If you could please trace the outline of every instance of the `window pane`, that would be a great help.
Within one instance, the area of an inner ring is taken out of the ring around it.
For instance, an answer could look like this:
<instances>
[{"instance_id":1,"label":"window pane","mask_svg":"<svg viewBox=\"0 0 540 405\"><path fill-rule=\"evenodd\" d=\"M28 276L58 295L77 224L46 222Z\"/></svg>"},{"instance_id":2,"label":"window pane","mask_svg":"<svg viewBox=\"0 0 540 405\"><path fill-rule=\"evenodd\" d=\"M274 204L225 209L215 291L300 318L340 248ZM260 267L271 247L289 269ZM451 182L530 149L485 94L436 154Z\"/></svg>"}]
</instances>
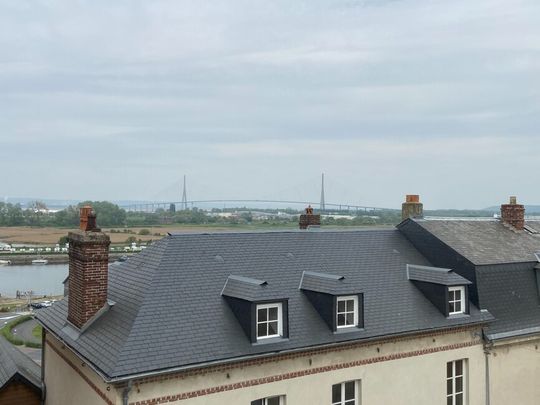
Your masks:
<instances>
[{"instance_id":1,"label":"window pane","mask_svg":"<svg viewBox=\"0 0 540 405\"><path fill-rule=\"evenodd\" d=\"M275 307L271 307L273 308L269 308L269 320L277 320L278 314L278 309Z\"/></svg>"},{"instance_id":2,"label":"window pane","mask_svg":"<svg viewBox=\"0 0 540 405\"><path fill-rule=\"evenodd\" d=\"M455 292L455 296L454 300L461 300L461 290L456 290Z\"/></svg>"},{"instance_id":3,"label":"window pane","mask_svg":"<svg viewBox=\"0 0 540 405\"><path fill-rule=\"evenodd\" d=\"M453 311L457 312L461 312L461 302L459 301L458 300L455 304L455 310Z\"/></svg>"},{"instance_id":4,"label":"window pane","mask_svg":"<svg viewBox=\"0 0 540 405\"><path fill-rule=\"evenodd\" d=\"M278 322L276 321L272 322L269 322L268 325L268 335L274 335L278 334Z\"/></svg>"},{"instance_id":5,"label":"window pane","mask_svg":"<svg viewBox=\"0 0 540 405\"><path fill-rule=\"evenodd\" d=\"M345 312L345 301L338 301L338 312Z\"/></svg>"},{"instance_id":6,"label":"window pane","mask_svg":"<svg viewBox=\"0 0 540 405\"><path fill-rule=\"evenodd\" d=\"M452 364L453 364L452 362L448 362L447 365L447 378L451 378L453 375L453 369Z\"/></svg>"},{"instance_id":7,"label":"window pane","mask_svg":"<svg viewBox=\"0 0 540 405\"><path fill-rule=\"evenodd\" d=\"M268 398L266 402L266 405L280 405L280 398L278 397L271 397L273 398Z\"/></svg>"},{"instance_id":8,"label":"window pane","mask_svg":"<svg viewBox=\"0 0 540 405\"><path fill-rule=\"evenodd\" d=\"M455 309L454 304L455 303L451 302L449 304L449 311L450 313L455 312Z\"/></svg>"},{"instance_id":9,"label":"window pane","mask_svg":"<svg viewBox=\"0 0 540 405\"><path fill-rule=\"evenodd\" d=\"M455 291L449 291L449 301L455 301Z\"/></svg>"},{"instance_id":10,"label":"window pane","mask_svg":"<svg viewBox=\"0 0 540 405\"><path fill-rule=\"evenodd\" d=\"M461 375L463 375L463 360L458 360L456 361L455 362L456 372L456 376Z\"/></svg>"},{"instance_id":11,"label":"window pane","mask_svg":"<svg viewBox=\"0 0 540 405\"><path fill-rule=\"evenodd\" d=\"M354 399L349 401L344 402L344 405L355 405L355 401Z\"/></svg>"},{"instance_id":12,"label":"window pane","mask_svg":"<svg viewBox=\"0 0 540 405\"><path fill-rule=\"evenodd\" d=\"M463 394L457 394L455 398L455 405L463 405Z\"/></svg>"},{"instance_id":13,"label":"window pane","mask_svg":"<svg viewBox=\"0 0 540 405\"><path fill-rule=\"evenodd\" d=\"M267 319L267 309L259 309L258 312L258 320L259 322L268 320Z\"/></svg>"},{"instance_id":14,"label":"window pane","mask_svg":"<svg viewBox=\"0 0 540 405\"><path fill-rule=\"evenodd\" d=\"M452 397L447 397L447 405L453 405L453 402Z\"/></svg>"},{"instance_id":15,"label":"window pane","mask_svg":"<svg viewBox=\"0 0 540 405\"><path fill-rule=\"evenodd\" d=\"M257 335L258 337L262 337L267 336L267 324L265 323L261 323L263 324L259 324L257 328Z\"/></svg>"},{"instance_id":16,"label":"window pane","mask_svg":"<svg viewBox=\"0 0 540 405\"><path fill-rule=\"evenodd\" d=\"M463 377L457 377L456 380L456 392L463 392Z\"/></svg>"},{"instance_id":17,"label":"window pane","mask_svg":"<svg viewBox=\"0 0 540 405\"><path fill-rule=\"evenodd\" d=\"M349 325L353 325L354 323L354 314L352 313L347 313L346 316L346 324Z\"/></svg>"},{"instance_id":18,"label":"window pane","mask_svg":"<svg viewBox=\"0 0 540 405\"><path fill-rule=\"evenodd\" d=\"M263 400L261 399L257 399L259 400L252 401L251 404L252 405L263 405Z\"/></svg>"},{"instance_id":19,"label":"window pane","mask_svg":"<svg viewBox=\"0 0 540 405\"><path fill-rule=\"evenodd\" d=\"M345 383L345 400L348 400L355 399L355 383L356 382L353 381Z\"/></svg>"},{"instance_id":20,"label":"window pane","mask_svg":"<svg viewBox=\"0 0 540 405\"><path fill-rule=\"evenodd\" d=\"M338 314L337 321L338 322L338 326L342 326L345 325L345 315L343 314Z\"/></svg>"},{"instance_id":21,"label":"window pane","mask_svg":"<svg viewBox=\"0 0 540 405\"><path fill-rule=\"evenodd\" d=\"M453 386L452 379L448 379L447 382L447 394L449 395L453 393Z\"/></svg>"},{"instance_id":22,"label":"window pane","mask_svg":"<svg viewBox=\"0 0 540 405\"><path fill-rule=\"evenodd\" d=\"M347 303L346 308L347 306L347 311L350 312L354 311L354 301L352 300L348 300Z\"/></svg>"},{"instance_id":23,"label":"window pane","mask_svg":"<svg viewBox=\"0 0 540 405\"><path fill-rule=\"evenodd\" d=\"M336 384L332 386L332 401L333 403L340 402L341 400L341 384Z\"/></svg>"}]
</instances>

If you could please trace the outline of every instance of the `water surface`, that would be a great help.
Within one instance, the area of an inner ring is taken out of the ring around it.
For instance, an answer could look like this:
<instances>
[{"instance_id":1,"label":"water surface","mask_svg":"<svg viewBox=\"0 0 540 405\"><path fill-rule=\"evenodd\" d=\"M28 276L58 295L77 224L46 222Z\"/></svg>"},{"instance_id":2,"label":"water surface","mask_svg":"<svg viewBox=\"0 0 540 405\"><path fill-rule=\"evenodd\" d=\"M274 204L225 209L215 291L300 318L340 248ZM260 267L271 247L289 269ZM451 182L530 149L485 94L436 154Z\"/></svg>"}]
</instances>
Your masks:
<instances>
[{"instance_id":1,"label":"water surface","mask_svg":"<svg viewBox=\"0 0 540 405\"><path fill-rule=\"evenodd\" d=\"M66 277L68 273L68 264L50 264L41 266L33 265L22 265L0 266L0 295L14 298L17 290L22 291L28 291L32 290L36 295L63 295L63 281Z\"/></svg>"}]
</instances>

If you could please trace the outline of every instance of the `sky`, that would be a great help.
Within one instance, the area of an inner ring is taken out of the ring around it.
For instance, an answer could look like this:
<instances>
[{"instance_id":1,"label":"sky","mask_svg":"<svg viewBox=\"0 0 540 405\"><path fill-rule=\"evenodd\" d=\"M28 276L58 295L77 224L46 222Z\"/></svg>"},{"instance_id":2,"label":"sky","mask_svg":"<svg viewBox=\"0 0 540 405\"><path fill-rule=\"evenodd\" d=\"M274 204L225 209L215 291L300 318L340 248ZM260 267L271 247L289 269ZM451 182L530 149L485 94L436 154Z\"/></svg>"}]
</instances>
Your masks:
<instances>
[{"instance_id":1,"label":"sky","mask_svg":"<svg viewBox=\"0 0 540 405\"><path fill-rule=\"evenodd\" d=\"M276 199L319 201L321 173L325 172L327 202L398 208L406 194L420 194L426 208L481 208L506 202L510 194L527 204L540 204L540 2L536 0L332 0L140 1L0 0L0 197L23 197L104 200L180 200L182 176L187 175L188 199Z\"/></svg>"}]
</instances>

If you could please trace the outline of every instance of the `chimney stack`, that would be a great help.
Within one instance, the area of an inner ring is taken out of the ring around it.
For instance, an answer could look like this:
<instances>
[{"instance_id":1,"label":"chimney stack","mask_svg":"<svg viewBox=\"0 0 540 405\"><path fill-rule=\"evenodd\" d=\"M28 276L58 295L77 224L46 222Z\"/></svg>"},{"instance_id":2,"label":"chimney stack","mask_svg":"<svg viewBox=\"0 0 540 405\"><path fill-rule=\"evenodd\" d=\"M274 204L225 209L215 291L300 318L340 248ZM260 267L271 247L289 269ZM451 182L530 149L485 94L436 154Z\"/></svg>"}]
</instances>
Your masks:
<instances>
[{"instance_id":1,"label":"chimney stack","mask_svg":"<svg viewBox=\"0 0 540 405\"><path fill-rule=\"evenodd\" d=\"M68 321L75 326L80 329L107 304L108 267L108 258L110 238L99 229L96 224L96 215L90 206L80 208L80 230L69 232L68 238L69 242L69 274Z\"/></svg>"},{"instance_id":2,"label":"chimney stack","mask_svg":"<svg viewBox=\"0 0 540 405\"><path fill-rule=\"evenodd\" d=\"M523 204L517 204L517 199L515 196L511 196L510 199L509 204L501 204L501 218L503 222L513 227L517 230L523 230L525 223L525 209Z\"/></svg>"},{"instance_id":3,"label":"chimney stack","mask_svg":"<svg viewBox=\"0 0 540 405\"><path fill-rule=\"evenodd\" d=\"M299 228L302 229L308 229L308 227L313 226L320 226L321 224L321 217L318 213L317 215L313 214L313 208L309 205L305 210L305 214L301 214L300 216L299 223Z\"/></svg>"},{"instance_id":4,"label":"chimney stack","mask_svg":"<svg viewBox=\"0 0 540 405\"><path fill-rule=\"evenodd\" d=\"M419 195L406 195L406 201L402 205L402 220L409 218L423 218L423 205L420 201Z\"/></svg>"}]
</instances>

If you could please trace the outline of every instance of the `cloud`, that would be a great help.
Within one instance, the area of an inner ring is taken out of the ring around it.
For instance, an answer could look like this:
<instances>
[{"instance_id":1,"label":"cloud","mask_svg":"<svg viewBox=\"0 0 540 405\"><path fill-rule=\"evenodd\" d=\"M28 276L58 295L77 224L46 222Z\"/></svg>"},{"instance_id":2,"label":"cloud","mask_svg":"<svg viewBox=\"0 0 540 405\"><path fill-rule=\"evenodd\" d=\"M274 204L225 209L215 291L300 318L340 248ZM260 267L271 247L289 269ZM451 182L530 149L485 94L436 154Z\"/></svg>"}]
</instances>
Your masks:
<instances>
[{"instance_id":1,"label":"cloud","mask_svg":"<svg viewBox=\"0 0 540 405\"><path fill-rule=\"evenodd\" d=\"M229 198L278 194L317 195L320 172L327 171L330 199L398 206L404 190L420 189L432 205L458 207L491 205L510 192L527 197L529 203L540 203L540 191L531 185L538 153L540 90L540 4L533 0L502 1L492 0L465 1L421 0L379 1L368 0L254 1L116 1L0 1L0 171L21 174L3 184L6 194L57 197L152 199L187 172L194 194ZM87 184L80 185L80 177L92 172ZM454 189L468 191L465 199ZM303 181L313 177L312 186Z\"/></svg>"}]
</instances>

